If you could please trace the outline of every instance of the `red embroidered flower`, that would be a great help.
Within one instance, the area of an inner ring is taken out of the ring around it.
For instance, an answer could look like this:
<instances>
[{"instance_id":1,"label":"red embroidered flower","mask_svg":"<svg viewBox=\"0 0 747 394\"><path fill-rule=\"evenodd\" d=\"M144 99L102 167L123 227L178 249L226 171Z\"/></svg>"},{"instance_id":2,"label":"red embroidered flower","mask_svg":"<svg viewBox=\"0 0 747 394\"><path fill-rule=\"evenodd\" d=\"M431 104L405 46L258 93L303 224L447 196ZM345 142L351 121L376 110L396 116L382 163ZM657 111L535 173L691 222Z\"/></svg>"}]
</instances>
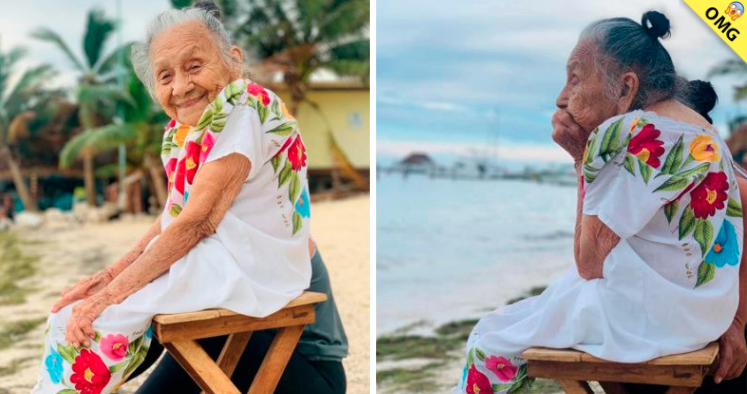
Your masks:
<instances>
[{"instance_id":1,"label":"red embroidered flower","mask_svg":"<svg viewBox=\"0 0 747 394\"><path fill-rule=\"evenodd\" d=\"M264 87L258 84L254 83L248 84L246 89L247 93L261 100L262 104L266 106L271 102L270 98L267 92Z\"/></svg>"},{"instance_id":2,"label":"red embroidered flower","mask_svg":"<svg viewBox=\"0 0 747 394\"><path fill-rule=\"evenodd\" d=\"M201 152L199 158L199 164L203 164L207 158L212 149L215 144L215 139L211 132L206 132L203 138L201 145Z\"/></svg>"},{"instance_id":3,"label":"red embroidered flower","mask_svg":"<svg viewBox=\"0 0 747 394\"><path fill-rule=\"evenodd\" d=\"M691 205L695 217L705 219L709 216L714 216L716 209L720 210L724 208L724 203L728 197L727 193L729 186L725 172L712 172L707 174L704 180L690 193L691 199Z\"/></svg>"},{"instance_id":4,"label":"red embroidered flower","mask_svg":"<svg viewBox=\"0 0 747 394\"><path fill-rule=\"evenodd\" d=\"M73 373L70 378L70 382L75 384L75 389L82 394L100 394L103 389L108 383L111 377L110 371L98 355L88 349L83 349L75 359L72 367Z\"/></svg>"},{"instance_id":5,"label":"red embroidered flower","mask_svg":"<svg viewBox=\"0 0 747 394\"><path fill-rule=\"evenodd\" d=\"M305 148L301 140L300 136L297 136L291 144L288 149L288 158L291 163L293 171L299 171L302 167L306 165L306 157Z\"/></svg>"},{"instance_id":6,"label":"red embroidered flower","mask_svg":"<svg viewBox=\"0 0 747 394\"><path fill-rule=\"evenodd\" d=\"M508 382L512 380L516 375L517 371L517 367L511 363L511 361L505 357L490 356L485 359L486 368L495 374L501 382Z\"/></svg>"},{"instance_id":7,"label":"red embroidered flower","mask_svg":"<svg viewBox=\"0 0 747 394\"><path fill-rule=\"evenodd\" d=\"M193 141L189 141L185 148L185 170L188 184L192 184L196 172L199 166L201 149L200 145Z\"/></svg>"},{"instance_id":8,"label":"red embroidered flower","mask_svg":"<svg viewBox=\"0 0 747 394\"><path fill-rule=\"evenodd\" d=\"M492 387L488 378L483 374L476 369L474 365L472 365L469 370L467 378L467 385L466 389L467 393L472 394L494 394Z\"/></svg>"},{"instance_id":9,"label":"red embroidered flower","mask_svg":"<svg viewBox=\"0 0 747 394\"><path fill-rule=\"evenodd\" d=\"M185 165L186 161L186 157L177 163L175 174L175 178L174 182L175 188L179 193L184 194L184 186L186 168Z\"/></svg>"},{"instance_id":10,"label":"red embroidered flower","mask_svg":"<svg viewBox=\"0 0 747 394\"><path fill-rule=\"evenodd\" d=\"M635 155L640 160L654 168L658 168L661 164L659 158L664 153L663 142L656 139L661 135L661 132L655 128L654 124L646 124L630 141L627 150L629 153Z\"/></svg>"},{"instance_id":11,"label":"red embroidered flower","mask_svg":"<svg viewBox=\"0 0 747 394\"><path fill-rule=\"evenodd\" d=\"M175 119L171 119L167 126L167 129L170 129L174 127L176 123L176 120Z\"/></svg>"},{"instance_id":12,"label":"red embroidered flower","mask_svg":"<svg viewBox=\"0 0 747 394\"><path fill-rule=\"evenodd\" d=\"M175 171L177 162L177 158L172 158L166 163L165 168L166 172L168 181L168 186L167 191L168 189L169 193L174 183L175 175Z\"/></svg>"}]
</instances>

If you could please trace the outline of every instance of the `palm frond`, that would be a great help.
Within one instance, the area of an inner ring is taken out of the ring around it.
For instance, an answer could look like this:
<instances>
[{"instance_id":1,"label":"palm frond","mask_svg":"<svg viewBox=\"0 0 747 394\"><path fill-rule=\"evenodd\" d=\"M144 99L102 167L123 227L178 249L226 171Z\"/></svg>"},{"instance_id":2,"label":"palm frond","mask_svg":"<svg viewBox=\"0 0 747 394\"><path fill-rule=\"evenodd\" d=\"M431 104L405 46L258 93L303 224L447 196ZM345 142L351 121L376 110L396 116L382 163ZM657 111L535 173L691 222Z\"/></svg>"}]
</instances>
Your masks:
<instances>
[{"instance_id":1,"label":"palm frond","mask_svg":"<svg viewBox=\"0 0 747 394\"><path fill-rule=\"evenodd\" d=\"M747 96L747 85L743 85L741 86L736 86L735 89L734 99L735 101L739 101L744 100Z\"/></svg>"},{"instance_id":2,"label":"palm frond","mask_svg":"<svg viewBox=\"0 0 747 394\"><path fill-rule=\"evenodd\" d=\"M103 74L116 72L116 66L119 65L121 60L124 59L124 64L120 65L126 70L130 62L130 58L129 56L133 42L128 42L111 52L108 56L102 57L99 60L93 67L93 73L98 74Z\"/></svg>"},{"instance_id":3,"label":"palm frond","mask_svg":"<svg viewBox=\"0 0 747 394\"><path fill-rule=\"evenodd\" d=\"M708 78L711 78L715 76L732 75L747 76L747 63L746 63L740 59L729 59L718 64L710 69L707 75Z\"/></svg>"},{"instance_id":4,"label":"palm frond","mask_svg":"<svg viewBox=\"0 0 747 394\"><path fill-rule=\"evenodd\" d=\"M80 158L84 150L88 144L87 142L93 131L89 129L71 138L64 146L60 153L59 162L59 167L62 169L66 169L73 165L78 158Z\"/></svg>"},{"instance_id":5,"label":"palm frond","mask_svg":"<svg viewBox=\"0 0 747 394\"><path fill-rule=\"evenodd\" d=\"M50 42L58 46L59 49L62 50L78 71L82 72L86 72L86 69L76 56L73 53L67 45L58 34L50 29L46 28L40 28L31 33L32 37L40 40Z\"/></svg>"},{"instance_id":6,"label":"palm frond","mask_svg":"<svg viewBox=\"0 0 747 394\"><path fill-rule=\"evenodd\" d=\"M83 42L83 47L85 56L88 62L88 66L92 69L101 56L104 45L109 36L114 32L116 25L113 20L107 18L102 10L95 9L88 12L88 20Z\"/></svg>"}]
</instances>

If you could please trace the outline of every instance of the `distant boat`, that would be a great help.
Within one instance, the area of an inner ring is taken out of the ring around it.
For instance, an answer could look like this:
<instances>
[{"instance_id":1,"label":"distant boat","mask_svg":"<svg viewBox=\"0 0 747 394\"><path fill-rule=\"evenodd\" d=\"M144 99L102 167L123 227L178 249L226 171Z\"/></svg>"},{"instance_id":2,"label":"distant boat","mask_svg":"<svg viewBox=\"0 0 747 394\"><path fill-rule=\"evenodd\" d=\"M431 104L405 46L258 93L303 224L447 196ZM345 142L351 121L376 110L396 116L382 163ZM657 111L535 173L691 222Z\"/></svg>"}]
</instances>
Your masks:
<instances>
[{"instance_id":1,"label":"distant boat","mask_svg":"<svg viewBox=\"0 0 747 394\"><path fill-rule=\"evenodd\" d=\"M426 153L412 153L399 162L396 166L398 170L406 174L415 173L428 174L435 168L436 164Z\"/></svg>"}]
</instances>

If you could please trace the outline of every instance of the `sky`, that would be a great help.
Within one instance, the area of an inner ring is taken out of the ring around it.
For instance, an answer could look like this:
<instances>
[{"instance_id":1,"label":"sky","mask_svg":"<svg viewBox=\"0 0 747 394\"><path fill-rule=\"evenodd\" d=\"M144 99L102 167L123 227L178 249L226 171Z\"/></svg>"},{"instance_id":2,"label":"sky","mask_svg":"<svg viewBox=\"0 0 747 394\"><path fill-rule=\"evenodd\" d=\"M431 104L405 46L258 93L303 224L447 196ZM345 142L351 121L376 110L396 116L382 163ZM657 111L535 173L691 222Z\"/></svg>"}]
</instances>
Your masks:
<instances>
[{"instance_id":1,"label":"sky","mask_svg":"<svg viewBox=\"0 0 747 394\"><path fill-rule=\"evenodd\" d=\"M76 75L72 64L65 55L52 44L31 38L29 33L41 27L50 28L59 34L79 59L83 59L83 37L87 21L88 11L95 7L103 10L108 18L116 18L117 0L0 0L1 9L0 16L0 48L5 51L12 47L21 46L29 50L25 60L19 64L19 68L46 63L51 64L56 68L58 75L55 80L50 82L52 86L73 86L76 80ZM122 20L122 42L145 39L146 26L157 14L170 8L170 0L121 0ZM109 40L104 53L108 54L117 46L117 37L115 33Z\"/></svg>"},{"instance_id":2,"label":"sky","mask_svg":"<svg viewBox=\"0 0 747 394\"><path fill-rule=\"evenodd\" d=\"M571 163L569 156L552 142L550 120L555 107L555 100L564 83L567 57L575 45L582 29L595 20L623 16L640 22L642 13L651 9L662 12L670 19L672 36L662 42L673 58L677 72L689 79L706 79L709 68L724 60L737 56L682 0L630 0L625 2L604 0L561 1L537 0L531 2L464 0L457 3L443 0L377 0L377 15L377 157L379 165L386 165L414 150L429 153L442 162L469 159L484 152L489 144L502 163ZM711 116L724 137L728 134L727 120L747 112L746 103L734 104L732 87L745 81L731 77L718 77L711 80L719 96L719 103Z\"/></svg>"}]
</instances>

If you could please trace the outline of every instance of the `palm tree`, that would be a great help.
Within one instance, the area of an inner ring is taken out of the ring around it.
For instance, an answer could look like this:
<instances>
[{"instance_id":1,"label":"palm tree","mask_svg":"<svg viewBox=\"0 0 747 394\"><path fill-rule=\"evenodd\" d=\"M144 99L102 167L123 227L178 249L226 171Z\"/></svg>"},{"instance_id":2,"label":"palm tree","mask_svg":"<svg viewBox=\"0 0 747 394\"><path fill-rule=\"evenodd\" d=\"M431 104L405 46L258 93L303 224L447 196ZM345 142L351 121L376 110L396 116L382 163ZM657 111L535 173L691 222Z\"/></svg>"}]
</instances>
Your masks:
<instances>
[{"instance_id":1,"label":"palm tree","mask_svg":"<svg viewBox=\"0 0 747 394\"><path fill-rule=\"evenodd\" d=\"M738 58L734 58L722 62L712 67L708 74L708 77L733 75L739 77L744 81L745 77L747 77L747 63ZM735 86L734 99L736 101L740 101L747 98L747 82L743 82L740 86Z\"/></svg>"},{"instance_id":2,"label":"palm tree","mask_svg":"<svg viewBox=\"0 0 747 394\"><path fill-rule=\"evenodd\" d=\"M114 113L118 102L127 101L127 96L118 88L113 83L116 77L115 69L120 51L126 51L129 46L124 46L103 57L103 51L104 45L115 29L115 23L111 20L106 18L102 10L89 10L87 25L83 39L83 60L79 59L57 33L47 28L41 28L32 33L32 37L52 43L60 49L72 64L75 70L80 73L78 86L75 91L75 96L79 110L79 120L84 135L91 134L95 128L107 123ZM84 182L88 204L92 206L96 206L94 163L95 147L87 144L78 147L83 160L84 174ZM78 144L81 139L74 139L67 144ZM61 162L60 166L64 168L73 163Z\"/></svg>"},{"instance_id":3,"label":"palm tree","mask_svg":"<svg viewBox=\"0 0 747 394\"><path fill-rule=\"evenodd\" d=\"M22 48L13 48L6 53L0 52L0 160L5 161L9 167L15 187L26 211L37 211L38 207L36 202L30 194L19 165L11 149L11 145L16 142L25 126L37 116L37 111L41 106L45 96L44 85L52 74L52 68L48 65L42 65L25 70L15 84L10 84L14 66L27 52Z\"/></svg>"},{"instance_id":4,"label":"palm tree","mask_svg":"<svg viewBox=\"0 0 747 394\"><path fill-rule=\"evenodd\" d=\"M127 155L128 168L135 171L140 171L149 176L152 182L158 202L162 206L166 203L167 193L160 164L160 159L163 125L168 121L168 117L156 106L144 85L137 78L131 65L127 63L128 74L125 83L125 92L131 99L131 105L124 106L124 122L117 122L93 129L89 132L80 134L72 139L65 147L60 157L60 162L67 166L72 163L88 148L97 152L114 151L121 144L128 144ZM100 176L111 176L116 173L117 165L113 164L98 169L96 173Z\"/></svg>"}]
</instances>

